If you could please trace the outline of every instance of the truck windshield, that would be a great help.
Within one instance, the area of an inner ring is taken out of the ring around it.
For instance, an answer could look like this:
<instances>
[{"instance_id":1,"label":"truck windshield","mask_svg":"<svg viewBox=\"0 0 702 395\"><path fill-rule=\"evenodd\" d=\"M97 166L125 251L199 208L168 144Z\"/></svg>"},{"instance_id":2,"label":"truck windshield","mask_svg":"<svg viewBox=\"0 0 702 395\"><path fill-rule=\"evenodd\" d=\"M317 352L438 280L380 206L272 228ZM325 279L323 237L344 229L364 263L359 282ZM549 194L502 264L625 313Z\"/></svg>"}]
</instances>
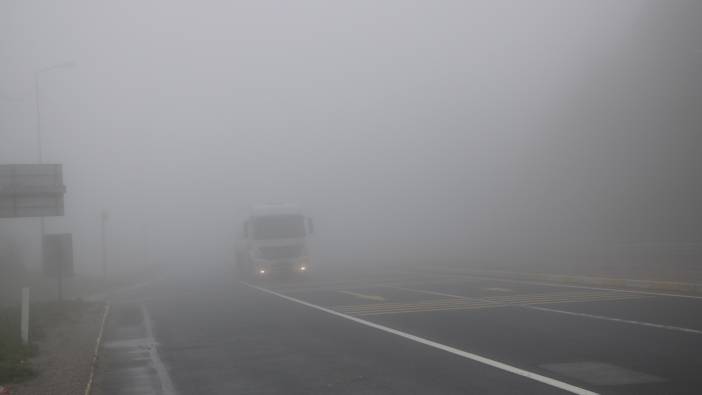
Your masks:
<instances>
[{"instance_id":1,"label":"truck windshield","mask_svg":"<svg viewBox=\"0 0 702 395\"><path fill-rule=\"evenodd\" d=\"M304 237L306 233L304 217L301 215L276 215L274 216L265 216L257 217L253 222L253 238L257 240L271 239Z\"/></svg>"},{"instance_id":2,"label":"truck windshield","mask_svg":"<svg viewBox=\"0 0 702 395\"><path fill-rule=\"evenodd\" d=\"M303 255L304 249L302 245L286 245L284 246L267 246L259 248L259 257L263 259L272 260L286 259L297 258Z\"/></svg>"}]
</instances>

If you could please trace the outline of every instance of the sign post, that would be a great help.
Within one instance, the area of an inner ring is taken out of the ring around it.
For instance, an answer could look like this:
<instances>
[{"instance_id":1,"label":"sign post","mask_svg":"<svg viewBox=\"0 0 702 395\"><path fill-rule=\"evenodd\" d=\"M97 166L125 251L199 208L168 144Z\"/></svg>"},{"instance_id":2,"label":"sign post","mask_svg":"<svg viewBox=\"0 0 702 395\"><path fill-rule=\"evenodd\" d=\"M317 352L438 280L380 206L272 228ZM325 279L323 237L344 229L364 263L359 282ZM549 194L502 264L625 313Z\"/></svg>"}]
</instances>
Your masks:
<instances>
[{"instance_id":1,"label":"sign post","mask_svg":"<svg viewBox=\"0 0 702 395\"><path fill-rule=\"evenodd\" d=\"M58 297L59 302L63 299L63 281L64 277L72 277L74 274L72 235L69 233L61 234L46 234L43 241L44 259L44 272L47 276L52 277L57 279Z\"/></svg>"}]
</instances>

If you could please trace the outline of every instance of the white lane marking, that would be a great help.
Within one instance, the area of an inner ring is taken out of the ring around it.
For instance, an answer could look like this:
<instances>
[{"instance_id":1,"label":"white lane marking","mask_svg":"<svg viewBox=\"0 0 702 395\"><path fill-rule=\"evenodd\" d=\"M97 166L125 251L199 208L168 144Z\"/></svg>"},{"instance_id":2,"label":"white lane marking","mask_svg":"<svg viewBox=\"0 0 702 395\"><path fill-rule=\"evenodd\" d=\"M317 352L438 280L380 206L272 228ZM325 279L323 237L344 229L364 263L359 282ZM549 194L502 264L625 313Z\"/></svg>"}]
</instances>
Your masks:
<instances>
[{"instance_id":1,"label":"white lane marking","mask_svg":"<svg viewBox=\"0 0 702 395\"><path fill-rule=\"evenodd\" d=\"M345 290L340 290L336 292L345 294L356 297L357 298L365 299L379 301L383 301L387 300L385 298L381 296L364 294L359 293Z\"/></svg>"},{"instance_id":2,"label":"white lane marking","mask_svg":"<svg viewBox=\"0 0 702 395\"><path fill-rule=\"evenodd\" d=\"M598 315L568 311L534 306L520 306L525 308L568 315L604 320L650 327L661 329L671 330L689 333L702 334L702 330L699 330L681 327L667 325L657 324L646 322L622 319L613 317L602 316Z\"/></svg>"},{"instance_id":3,"label":"white lane marking","mask_svg":"<svg viewBox=\"0 0 702 395\"><path fill-rule=\"evenodd\" d=\"M582 395L596 395L597 393L551 378L544 376L475 354L471 353L427 339L362 319L348 315L320 306L254 285L243 282L241 283L250 287L311 308L367 326L376 329L389 333L456 355L517 375L555 387L571 393Z\"/></svg>"},{"instance_id":4,"label":"white lane marking","mask_svg":"<svg viewBox=\"0 0 702 395\"><path fill-rule=\"evenodd\" d=\"M175 388L166 368L159 356L156 345L155 339L153 334L152 321L145 306L143 304L141 307L146 335L147 338L152 340L154 346L149 348L150 359L152 363L161 384L162 395L171 395L176 394Z\"/></svg>"},{"instance_id":5,"label":"white lane marking","mask_svg":"<svg viewBox=\"0 0 702 395\"><path fill-rule=\"evenodd\" d=\"M106 302L105 306L98 335L95 346L90 368L89 379L86 385L84 393L86 395L90 395L92 391L92 384L94 380L95 369L97 364L97 361L102 340L105 326L110 309L110 304Z\"/></svg>"},{"instance_id":6,"label":"white lane marking","mask_svg":"<svg viewBox=\"0 0 702 395\"><path fill-rule=\"evenodd\" d=\"M569 288L584 289L612 291L648 295L683 298L702 300L702 296L679 294L675 294L654 292L617 288L596 287L577 285L573 285L557 284L537 281L508 279L485 276L480 276L465 274L454 274L452 275L435 273L433 276L439 276L451 278L459 277L476 280L486 280L511 283L520 284L538 285L559 288Z\"/></svg>"},{"instance_id":7,"label":"white lane marking","mask_svg":"<svg viewBox=\"0 0 702 395\"><path fill-rule=\"evenodd\" d=\"M702 331L694 329L645 322L622 319L583 313L579 313L542 307L530 306L523 304L519 304L512 307L519 307L539 310L585 317L589 318L613 321L651 327L662 329L675 330L689 333L702 334ZM456 298L462 298L468 300L483 300L478 298L464 297L464 296L441 293L444 296L452 296ZM410 291L414 290L416 292L421 293L438 294L435 292L409 288L401 288Z\"/></svg>"},{"instance_id":8,"label":"white lane marking","mask_svg":"<svg viewBox=\"0 0 702 395\"><path fill-rule=\"evenodd\" d=\"M607 300L609 298L618 301L616 291L609 294L571 293L558 293L522 294L506 296L479 297L465 296L426 290L404 287L400 287L384 285L383 287L391 288L438 296L495 304L497 306L502 306L509 302L513 306L517 306L526 303L540 304L541 303L559 303L576 302L580 301L584 302L595 301L599 299Z\"/></svg>"},{"instance_id":9,"label":"white lane marking","mask_svg":"<svg viewBox=\"0 0 702 395\"><path fill-rule=\"evenodd\" d=\"M510 293L514 291L512 289L496 287L493 287L489 288L485 288L485 290L490 291L499 292Z\"/></svg>"}]
</instances>

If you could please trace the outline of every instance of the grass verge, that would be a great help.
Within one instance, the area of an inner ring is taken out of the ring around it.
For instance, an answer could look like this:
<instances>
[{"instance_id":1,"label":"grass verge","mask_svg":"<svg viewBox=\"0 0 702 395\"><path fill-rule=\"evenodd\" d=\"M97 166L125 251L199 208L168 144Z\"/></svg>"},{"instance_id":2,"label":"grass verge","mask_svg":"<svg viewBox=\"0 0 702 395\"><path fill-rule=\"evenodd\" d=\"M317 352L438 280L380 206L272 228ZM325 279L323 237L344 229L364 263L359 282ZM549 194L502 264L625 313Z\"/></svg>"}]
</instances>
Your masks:
<instances>
[{"instance_id":1,"label":"grass verge","mask_svg":"<svg viewBox=\"0 0 702 395\"><path fill-rule=\"evenodd\" d=\"M28 359L36 354L36 347L31 345L26 345L22 344L20 336L20 314L18 308L5 308L0 311L0 384L7 384L19 382L33 377L34 373Z\"/></svg>"}]
</instances>

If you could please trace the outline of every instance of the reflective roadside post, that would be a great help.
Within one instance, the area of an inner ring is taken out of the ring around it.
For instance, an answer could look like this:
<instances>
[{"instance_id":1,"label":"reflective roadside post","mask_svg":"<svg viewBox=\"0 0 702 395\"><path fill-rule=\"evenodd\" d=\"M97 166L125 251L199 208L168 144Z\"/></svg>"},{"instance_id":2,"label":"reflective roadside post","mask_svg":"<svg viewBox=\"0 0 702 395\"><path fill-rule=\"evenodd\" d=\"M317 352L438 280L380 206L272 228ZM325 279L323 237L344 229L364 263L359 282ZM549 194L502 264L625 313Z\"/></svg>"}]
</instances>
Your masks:
<instances>
[{"instance_id":1,"label":"reflective roadside post","mask_svg":"<svg viewBox=\"0 0 702 395\"><path fill-rule=\"evenodd\" d=\"M22 287L21 308L21 314L20 331L21 339L23 344L28 344L29 340L29 299L30 295L28 287Z\"/></svg>"}]
</instances>

